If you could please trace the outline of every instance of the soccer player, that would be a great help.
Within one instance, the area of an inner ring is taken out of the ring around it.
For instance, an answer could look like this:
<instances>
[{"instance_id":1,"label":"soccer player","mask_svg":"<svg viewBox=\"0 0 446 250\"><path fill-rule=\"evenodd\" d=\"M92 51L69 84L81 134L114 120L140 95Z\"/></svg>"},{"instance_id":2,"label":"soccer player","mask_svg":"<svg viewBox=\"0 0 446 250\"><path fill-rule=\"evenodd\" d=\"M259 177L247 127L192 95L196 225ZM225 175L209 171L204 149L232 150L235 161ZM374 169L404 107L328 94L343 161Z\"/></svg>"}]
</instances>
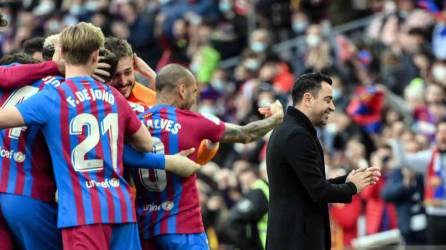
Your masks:
<instances>
[{"instance_id":1,"label":"soccer player","mask_svg":"<svg viewBox=\"0 0 446 250\"><path fill-rule=\"evenodd\" d=\"M156 93L151 89L136 81L135 72L139 73L149 81L153 86L155 82L156 73L140 58L134 54L130 44L124 39L113 37L107 37L105 43L105 47L116 55L118 59L118 64L116 72L110 84L118 90L127 100L136 113L141 113L147 108L155 104L156 100Z\"/></svg>"},{"instance_id":2,"label":"soccer player","mask_svg":"<svg viewBox=\"0 0 446 250\"><path fill-rule=\"evenodd\" d=\"M15 107L6 108L0 112L0 128L27 125L36 125L41 128L51 154L59 198L58 225L62 229L63 249L75 249L79 247L99 249L140 249L139 240L135 219L134 206L129 194L128 184L122 177L122 156L124 136L129 144L136 149L145 152L150 151L152 147L151 137L146 127L142 125L125 100L115 89L95 81L90 77L97 65L99 56L99 48L103 46L104 38L100 29L90 24L82 23L65 28L60 35L61 51L66 63L66 81L57 88L51 87L46 88Z\"/></svg>"},{"instance_id":3,"label":"soccer player","mask_svg":"<svg viewBox=\"0 0 446 250\"><path fill-rule=\"evenodd\" d=\"M32 64L19 65L11 67L4 66L0 66L0 88L14 88L24 86L32 83L45 77L49 75L57 75L64 71L64 65L62 61L48 61L44 62Z\"/></svg>"},{"instance_id":4,"label":"soccer player","mask_svg":"<svg viewBox=\"0 0 446 250\"><path fill-rule=\"evenodd\" d=\"M157 95L157 104L139 116L152 133L154 142L154 150L159 153L171 154L186 148L197 147L203 139L208 139L213 142L236 142L247 143L259 139L282 121L283 115L282 105L278 101L270 106L270 117L241 126L223 122L216 118L189 111L190 107L195 103L198 90L195 78L189 70L177 64L171 64L166 66L158 73L156 81ZM137 197L136 201L138 218L143 244L143 249L208 249L207 241L204 231L201 215L196 184L196 175L185 178L160 170L149 170L139 169L133 172L137 187ZM196 152L189 157L194 160L196 156Z\"/></svg>"},{"instance_id":5,"label":"soccer player","mask_svg":"<svg viewBox=\"0 0 446 250\"><path fill-rule=\"evenodd\" d=\"M62 245L60 232L57 228L57 205L54 200L55 186L50 155L42 134L37 126L31 126L26 128L22 127L0 130L0 210L4 218L4 225L0 227L0 231L10 230L18 247L22 249L61 249ZM2 89L0 93L0 104L2 108L13 106L28 98L39 91L47 84L58 86L62 80L58 77L48 77L23 87L14 89ZM5 56L1 60L2 64L20 63L24 64L34 62L34 58L22 53L17 53Z\"/></svg>"},{"instance_id":6,"label":"soccer player","mask_svg":"<svg viewBox=\"0 0 446 250\"><path fill-rule=\"evenodd\" d=\"M140 83L136 82L135 77L135 72L138 72L148 80L152 86L156 86L156 73L140 58L133 53L131 46L126 40L114 37L106 37L105 47L112 52L118 57L118 64L116 72L110 83L113 86L119 90L127 99L130 105L137 114L141 113L148 108L156 104L156 92ZM202 165L206 163L212 159L218 151L219 145L218 143L212 143L208 140L203 140L198 149L198 155L195 161Z\"/></svg>"}]
</instances>

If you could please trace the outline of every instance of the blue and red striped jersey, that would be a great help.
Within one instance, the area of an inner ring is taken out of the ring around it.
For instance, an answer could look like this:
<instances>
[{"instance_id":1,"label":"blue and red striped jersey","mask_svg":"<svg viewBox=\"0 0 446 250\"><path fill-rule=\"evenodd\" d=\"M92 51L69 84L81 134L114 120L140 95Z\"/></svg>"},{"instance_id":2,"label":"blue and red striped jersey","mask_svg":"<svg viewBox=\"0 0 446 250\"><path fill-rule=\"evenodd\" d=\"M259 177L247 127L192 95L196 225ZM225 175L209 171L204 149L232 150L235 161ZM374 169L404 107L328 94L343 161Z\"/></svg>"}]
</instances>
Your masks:
<instances>
[{"instance_id":1,"label":"blue and red striped jersey","mask_svg":"<svg viewBox=\"0 0 446 250\"><path fill-rule=\"evenodd\" d=\"M54 177L51 164L51 160L47 146L39 128L35 126L31 126L0 130L0 192L26 196L47 202L54 201L55 189ZM56 76L49 76L30 85L19 88L11 89L2 89L0 93L0 102L1 108L17 105L41 90L47 83L57 87L64 78Z\"/></svg>"},{"instance_id":2,"label":"blue and red striped jersey","mask_svg":"<svg viewBox=\"0 0 446 250\"><path fill-rule=\"evenodd\" d=\"M141 233L145 239L162 234L170 234L199 233L204 231L199 200L199 194L196 184L196 175L184 178L163 170L145 169L136 169L133 174L137 189L137 198L136 198L138 221ZM153 151L162 154L174 154L193 147L198 148L202 140L207 139L214 141L219 141L223 134L225 126L217 117L205 117L201 114L166 105L156 105L138 116L149 129L152 135L154 147ZM192 160L196 159L198 149L190 156Z\"/></svg>"},{"instance_id":3,"label":"blue and red striped jersey","mask_svg":"<svg viewBox=\"0 0 446 250\"><path fill-rule=\"evenodd\" d=\"M41 129L46 140L52 159L58 193L58 227L69 227L90 224L124 223L136 221L134 203L130 195L129 185L122 176L123 170L123 165L122 161L124 136L133 134L140 128L141 123L133 112L125 99L117 90L104 84L97 82L88 76L67 78L58 88L47 88L17 106L27 125L38 125Z\"/></svg>"}]
</instances>

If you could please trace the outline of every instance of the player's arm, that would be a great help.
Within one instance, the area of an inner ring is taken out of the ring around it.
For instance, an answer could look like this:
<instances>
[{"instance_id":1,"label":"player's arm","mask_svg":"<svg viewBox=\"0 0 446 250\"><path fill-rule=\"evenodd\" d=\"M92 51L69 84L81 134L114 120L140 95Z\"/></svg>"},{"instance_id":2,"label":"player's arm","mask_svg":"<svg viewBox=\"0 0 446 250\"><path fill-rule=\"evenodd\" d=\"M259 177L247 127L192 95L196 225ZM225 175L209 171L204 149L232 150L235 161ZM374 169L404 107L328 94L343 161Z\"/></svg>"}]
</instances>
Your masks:
<instances>
[{"instance_id":1,"label":"player's arm","mask_svg":"<svg viewBox=\"0 0 446 250\"><path fill-rule=\"evenodd\" d=\"M49 75L55 75L59 74L59 64L53 61L31 64L18 65L11 67L0 67L0 87L5 88L12 88L21 87L32 83L36 81Z\"/></svg>"},{"instance_id":2,"label":"player's arm","mask_svg":"<svg viewBox=\"0 0 446 250\"><path fill-rule=\"evenodd\" d=\"M15 127L24 126L25 122L21 114L17 108L15 107L6 107L8 108L1 109L0 112L0 127L1 129Z\"/></svg>"},{"instance_id":3,"label":"player's arm","mask_svg":"<svg viewBox=\"0 0 446 250\"><path fill-rule=\"evenodd\" d=\"M134 58L134 67L136 71L149 81L149 86L151 89L155 89L156 73L148 64L134 53L133 60Z\"/></svg>"},{"instance_id":4,"label":"player's arm","mask_svg":"<svg viewBox=\"0 0 446 250\"><path fill-rule=\"evenodd\" d=\"M191 175L197 171L200 166L196 163L186 156L194 152L193 148L188 150L182 151L180 153L173 155L167 155L152 153L142 153L135 150L131 147L127 145L124 145L124 162L125 166L137 168L152 169L164 169L178 175L183 177L187 177Z\"/></svg>"},{"instance_id":5,"label":"player's arm","mask_svg":"<svg viewBox=\"0 0 446 250\"><path fill-rule=\"evenodd\" d=\"M284 114L283 112L283 108L279 101L276 101L267 109L262 110L261 112L268 116L267 118L249 123L243 126L238 125L230 123L225 123L225 130L223 136L220 140L222 142L226 142L233 143L237 142L244 143L248 143L257 140L262 137L272 129L276 126L282 122Z\"/></svg>"},{"instance_id":6,"label":"player's arm","mask_svg":"<svg viewBox=\"0 0 446 250\"><path fill-rule=\"evenodd\" d=\"M126 137L126 143L127 143L131 146L138 151L143 152L149 152L151 151L153 146L152 143L152 138L147 127L140 123L140 127L139 128L136 132L131 135Z\"/></svg>"}]
</instances>

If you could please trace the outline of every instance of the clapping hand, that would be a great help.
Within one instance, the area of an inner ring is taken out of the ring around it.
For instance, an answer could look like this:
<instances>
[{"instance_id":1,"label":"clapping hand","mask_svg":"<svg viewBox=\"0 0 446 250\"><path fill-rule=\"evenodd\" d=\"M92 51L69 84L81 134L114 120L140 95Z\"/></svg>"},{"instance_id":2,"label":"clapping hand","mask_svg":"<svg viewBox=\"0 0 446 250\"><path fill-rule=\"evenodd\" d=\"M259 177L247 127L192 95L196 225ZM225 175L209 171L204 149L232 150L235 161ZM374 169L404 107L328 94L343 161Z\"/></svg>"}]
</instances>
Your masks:
<instances>
[{"instance_id":1,"label":"clapping hand","mask_svg":"<svg viewBox=\"0 0 446 250\"><path fill-rule=\"evenodd\" d=\"M346 182L351 182L355 185L357 189L357 193L361 192L367 186L376 184L378 182L380 175L381 177L380 169L376 167L369 167L367 168L361 168L351 171L347 177Z\"/></svg>"}]
</instances>

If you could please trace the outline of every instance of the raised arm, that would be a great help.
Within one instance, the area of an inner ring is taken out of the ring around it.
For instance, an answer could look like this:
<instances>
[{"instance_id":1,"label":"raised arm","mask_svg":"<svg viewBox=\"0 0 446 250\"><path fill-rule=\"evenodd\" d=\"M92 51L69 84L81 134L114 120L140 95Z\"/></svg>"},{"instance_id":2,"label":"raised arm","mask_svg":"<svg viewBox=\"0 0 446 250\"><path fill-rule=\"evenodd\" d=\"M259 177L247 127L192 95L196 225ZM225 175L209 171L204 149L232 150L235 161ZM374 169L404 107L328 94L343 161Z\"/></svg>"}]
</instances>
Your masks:
<instances>
[{"instance_id":1,"label":"raised arm","mask_svg":"<svg viewBox=\"0 0 446 250\"><path fill-rule=\"evenodd\" d=\"M391 144L393 154L397 160L398 166L406 167L416 172L421 174L425 174L427 170L427 167L431 159L432 155L432 150L428 150L420 151L416 153L408 153L404 151L403 146L399 140L394 139L389 142L390 146Z\"/></svg>"},{"instance_id":2,"label":"raised arm","mask_svg":"<svg viewBox=\"0 0 446 250\"><path fill-rule=\"evenodd\" d=\"M134 67L136 71L149 81L149 87L154 90L155 90L156 73L146 62L136 55L136 52L133 57L134 61Z\"/></svg>"},{"instance_id":3,"label":"raised arm","mask_svg":"<svg viewBox=\"0 0 446 250\"><path fill-rule=\"evenodd\" d=\"M268 110L263 112L268 116L267 118L249 123L243 126L238 125L230 123L225 123L225 130L223 136L220 140L222 142L228 142L233 143L237 142L244 143L248 143L257 140L262 137L271 130L275 127L282 122L284 114L283 113L283 108L279 101L276 101L270 106Z\"/></svg>"},{"instance_id":4,"label":"raised arm","mask_svg":"<svg viewBox=\"0 0 446 250\"><path fill-rule=\"evenodd\" d=\"M56 75L60 74L58 65L53 61L49 61L40 63L32 64L28 64L18 65L10 67L0 67L0 88L15 88L24 86L32 83L36 81L49 75Z\"/></svg>"}]
</instances>

